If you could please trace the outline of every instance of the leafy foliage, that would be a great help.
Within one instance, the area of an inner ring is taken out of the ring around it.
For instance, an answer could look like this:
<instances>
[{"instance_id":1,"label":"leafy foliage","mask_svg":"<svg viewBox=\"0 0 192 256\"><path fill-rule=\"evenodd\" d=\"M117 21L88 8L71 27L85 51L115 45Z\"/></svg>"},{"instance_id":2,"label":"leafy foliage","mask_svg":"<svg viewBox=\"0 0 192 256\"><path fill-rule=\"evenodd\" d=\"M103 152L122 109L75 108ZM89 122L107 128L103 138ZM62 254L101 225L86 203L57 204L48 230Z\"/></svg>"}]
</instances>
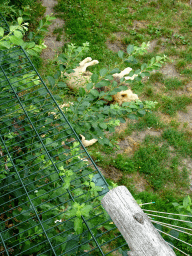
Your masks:
<instances>
[{"instance_id":1,"label":"leafy foliage","mask_svg":"<svg viewBox=\"0 0 192 256\"><path fill-rule=\"evenodd\" d=\"M45 231L47 231L49 240L53 245L57 254L67 253L81 255L86 251L91 250L91 246L95 246L90 233L85 224L85 218L88 222L94 236L99 236L98 241L103 242L101 227L106 230L115 229L114 225L100 204L101 196L108 191L108 187L101 177L86 159L87 155L83 152L78 142L68 142L69 135L74 137L61 113L55 119L55 108L52 99L34 70L20 46L26 44L22 39L26 24L22 24L22 18L18 18L18 25L11 28L7 36L1 28L2 42L9 42L9 45L2 45L1 53L1 63L4 68L0 78L1 83L0 92L1 139L0 152L1 160L0 173L1 187L5 188L1 195L0 208L2 215L0 228L7 246L15 254L22 252L29 254L42 253L46 250L46 255L53 255L50 250ZM50 78L49 81L55 86L54 80ZM97 224L103 222L102 226ZM10 205L5 204L10 201ZM6 106L9 101L9 107Z\"/></svg>"},{"instance_id":2,"label":"leafy foliage","mask_svg":"<svg viewBox=\"0 0 192 256\"><path fill-rule=\"evenodd\" d=\"M7 248L11 248L13 254L23 253L30 254L41 253L45 251L46 255L52 255L47 239L46 234L53 245L57 254L67 253L79 255L92 249L95 245L85 223L88 222L94 236L99 236L98 241L103 242L102 232L101 228L108 230L115 228L100 204L101 197L108 191L108 187L101 176L87 160L87 156L77 141L73 143L68 141L69 134L74 139L74 135L62 115L56 120L51 111L55 110L53 102L36 73L32 71L20 47L15 47L11 49L1 51L1 60L5 70L0 79L1 83L0 96L1 136L0 153L1 157L0 176L1 187L0 210L2 214L0 229L3 233L3 238L6 242ZM12 54L21 68L19 69L11 59L6 57ZM4 78L5 74L12 86ZM97 224L103 222L102 226ZM6 106L9 101L9 107Z\"/></svg>"},{"instance_id":3,"label":"leafy foliage","mask_svg":"<svg viewBox=\"0 0 192 256\"><path fill-rule=\"evenodd\" d=\"M28 31L28 26L29 24L27 22L23 23L23 18L21 17L17 18L17 25L14 25L10 26L9 33L5 34L4 28L0 26L0 50L6 49L10 49L14 46L22 46L26 51L29 55L35 56L39 56L42 50L46 48L42 40L43 37L42 32L46 32L47 31L46 27L51 24L51 20L55 19L56 18L50 16L46 16L45 21L41 20L39 26L39 27L36 33L32 32L29 33L29 38L30 40L34 39L38 44L36 44L32 41L28 42L23 40L24 34L25 36L26 31Z\"/></svg>"},{"instance_id":4,"label":"leafy foliage","mask_svg":"<svg viewBox=\"0 0 192 256\"><path fill-rule=\"evenodd\" d=\"M146 101L142 102L138 100L134 102L124 102L121 106L117 104L106 104L113 99L111 96L123 90L127 90L127 85L122 77L119 84L118 84L111 75L121 71L115 66L111 71L106 68L102 68L98 73L94 72L91 77L91 82L77 91L78 96L73 103L63 108L70 122L78 134L86 134L88 140L89 139L96 138L100 144L104 145L104 144L112 146L109 140L105 135L105 130L111 133L115 131L115 127L120 125L120 123L125 122L125 118L137 119L138 117L143 116L154 108L156 102ZM66 88L65 84L66 80L65 75L66 73L70 74L79 63L88 51L89 43L84 43L82 47L78 47L73 44L69 45L67 50L58 57L59 68L54 76L48 76L47 78L51 86L52 92L57 93L57 98L62 104L63 92L58 90L60 86ZM156 58L152 58L147 64L142 64L141 69L137 69L136 71L131 71L129 75L132 76L136 75L134 80L140 80L145 76L149 75L149 72L155 69L159 69L166 60L166 56L162 57L157 56ZM131 45L127 46L128 57L124 57L124 53L120 51L118 54L124 64L136 61L134 56L140 54L144 54L148 45L144 43L139 47ZM104 90L99 90L97 89L102 87L108 88Z\"/></svg>"}]
</instances>

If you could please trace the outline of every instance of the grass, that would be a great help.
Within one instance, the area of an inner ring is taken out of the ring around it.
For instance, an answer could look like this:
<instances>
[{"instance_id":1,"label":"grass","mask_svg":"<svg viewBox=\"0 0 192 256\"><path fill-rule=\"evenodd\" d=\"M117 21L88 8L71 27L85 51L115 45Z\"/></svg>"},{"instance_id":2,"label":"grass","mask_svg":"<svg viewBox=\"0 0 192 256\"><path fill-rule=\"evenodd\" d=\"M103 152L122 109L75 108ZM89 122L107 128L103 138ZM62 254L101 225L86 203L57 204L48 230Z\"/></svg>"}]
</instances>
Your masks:
<instances>
[{"instance_id":1,"label":"grass","mask_svg":"<svg viewBox=\"0 0 192 256\"><path fill-rule=\"evenodd\" d=\"M185 88L190 79L192 72L189 66L192 59L192 47L190 46L192 21L191 18L191 8L189 8L186 1L165 0L149 1L145 0L135 1L120 0L116 1L110 0L101 1L89 0L82 1L74 0L59 1L55 8L57 15L65 20L65 33L66 39L75 44L80 45L87 41L90 43L90 56L94 59L99 59L100 65L90 69L99 69L103 67L110 68L114 63L118 64L120 61L116 53L110 50L107 45L109 43L120 46L125 50L127 45L131 43L137 45L149 41L156 40L156 45L153 52L150 52L138 58L141 63L146 62L157 54L161 55L165 54L174 60L175 69L181 74L181 77L167 77L159 71L151 74L148 80L131 83L131 87L137 94L145 99L158 101L156 111L147 115L136 122L128 125L126 129L119 134L115 133L110 137L114 142L122 140L131 135L133 131L144 131L149 128L158 131L162 131L162 135L159 139L163 143L160 147L155 141L145 140L131 156L119 155L114 155L118 148L113 148L113 154L110 147L94 145L90 151L93 157L103 168L107 168L111 165L124 172L131 173L138 171L144 175L149 183L151 188L156 189L162 195L167 190L162 182L166 179L168 183L179 175L183 175L180 185L181 187L188 184L186 174L181 172L180 167L169 151L170 146L174 146L174 153L177 157L185 152L190 156L191 144L186 142L190 140L191 135L178 130L180 123L173 120L169 124L160 119L158 113L163 113L171 117L177 117L177 111L185 111L187 106L192 103L191 97L185 93L178 95L177 91ZM59 40L62 34L61 30L55 30ZM177 196L176 190L172 187L173 193ZM52 72L51 68L47 67L48 72ZM120 65L120 69L125 67ZM138 65L133 66L136 69Z\"/></svg>"},{"instance_id":2,"label":"grass","mask_svg":"<svg viewBox=\"0 0 192 256\"><path fill-rule=\"evenodd\" d=\"M99 68L111 66L119 61L118 55L107 48L107 42L118 43L124 48L130 43L138 45L145 41L157 40L157 45L152 52L140 57L140 62L146 62L157 54L163 55L165 52L171 59L174 55L175 66L181 77L168 78L160 72L152 73L148 80L131 83L132 89L146 100L155 100L159 102L155 111L148 113L142 118L135 122L128 124L126 129L120 133L111 134L111 140L117 145L113 148L95 144L89 151L97 164L109 172L112 167L121 171L122 175L117 185L125 185L136 199L140 199L144 203L154 201L155 205L149 205L147 209L175 212L171 202L180 202L185 195L189 193L189 171L183 162L186 158L192 159L192 133L179 130L179 124L176 119L168 123L158 117L160 112L176 118L178 111L185 111L186 107L192 103L192 99L187 95L178 96L178 90L183 90L190 79L192 72L189 66L192 59L192 48L189 43L190 42L192 22L191 15L191 9L184 4L188 1L161 0L153 1L141 0L137 1L133 0L107 0L103 1L91 0L80 1L76 0L59 0L55 9L65 21L65 32L68 40L79 45L87 41L90 41L90 56L100 61ZM135 138L142 132L147 134L147 131L160 132L157 137L151 135L145 136L144 140L137 142L138 146L130 153L117 154L119 148L118 143L135 133ZM55 62L51 61L42 65L42 59L34 58L33 61L39 70L40 66L44 76L53 75ZM143 193L139 191L137 178L141 178L145 184ZM57 29L53 32L57 35L57 40L61 40L63 29ZM64 96L71 100L76 94L66 90ZM120 238L117 244L112 242L113 246L117 248L123 242ZM108 239L112 239L117 233L111 233ZM187 241L188 237L183 236L183 240ZM56 96L57 90L52 92ZM107 179L110 185L112 180ZM187 129L187 123L183 124Z\"/></svg>"},{"instance_id":3,"label":"grass","mask_svg":"<svg viewBox=\"0 0 192 256\"><path fill-rule=\"evenodd\" d=\"M172 96L163 95L159 101L159 105L162 112L171 116L175 116L178 110L179 111L185 111L187 105L189 105L192 101L191 97L183 96Z\"/></svg>"},{"instance_id":4,"label":"grass","mask_svg":"<svg viewBox=\"0 0 192 256\"><path fill-rule=\"evenodd\" d=\"M176 90L180 88L183 88L184 85L182 81L177 78L168 78L164 80L164 84L167 90L167 91L172 90Z\"/></svg>"},{"instance_id":5,"label":"grass","mask_svg":"<svg viewBox=\"0 0 192 256\"><path fill-rule=\"evenodd\" d=\"M168 141L170 145L177 149L179 153L180 153L184 156L189 155L187 156L192 157L192 139L188 137L191 137L191 135L184 133L179 131L174 128L168 128L163 132L162 137Z\"/></svg>"},{"instance_id":6,"label":"grass","mask_svg":"<svg viewBox=\"0 0 192 256\"><path fill-rule=\"evenodd\" d=\"M147 113L144 117L140 119L138 123L135 124L135 129L139 130L143 130L149 128L153 128L157 130L161 129L165 126L164 124L156 114L155 112Z\"/></svg>"},{"instance_id":7,"label":"grass","mask_svg":"<svg viewBox=\"0 0 192 256\"><path fill-rule=\"evenodd\" d=\"M115 134L110 138L116 141L121 140L125 138L135 130L140 131L150 128L163 131L162 140L164 141L161 147L152 142L148 143L145 140L133 156L128 156L118 155L114 160L114 153L111 162L108 157L103 157L110 155L111 149L104 146L94 146L93 153L93 157L100 165L108 167L111 164L117 168L126 172L130 172L138 171L144 174L152 187L158 190L163 190L163 182L165 179L168 181L179 175L178 164L173 165L176 167L165 166L167 162L171 163L173 160L169 153L169 148L170 142L166 135L170 130L172 135L176 136L176 132L179 126L178 122L166 124L156 116L160 112L175 117L178 111L185 111L187 105L191 104L192 100L188 95L177 96L177 90L181 90L185 87L192 72L187 66L192 61L192 48L189 44L191 35L191 9L186 6L184 1L170 1L166 0L150 1L143 0L137 1L128 1L124 0L118 1L114 4L114 0L99 1L87 0L82 2L71 0L63 1L59 0L55 9L59 16L65 20L65 32L68 40L79 45L87 41L90 42L90 56L99 60L100 64L100 68L105 67L109 67L114 63L119 63L118 55L107 48L107 41L116 44L121 45L122 49L131 43L139 45L143 42L151 41L157 38L157 44L153 52L146 54L138 59L141 62L146 62L151 58L157 54L166 54L171 58L176 58L175 67L179 73L183 76L182 79L176 77L170 78L165 77L161 72L152 73L148 81L134 82L131 84L132 90L150 100L154 100L158 101L157 112L147 115L134 124L130 125L120 134ZM175 154L179 154L184 151L186 144L178 138L178 142L181 147L175 146ZM62 31L54 31L60 35ZM187 152L190 152L190 147L187 147ZM104 152L100 154L94 152ZM157 87L158 93L155 92Z\"/></svg>"},{"instance_id":8,"label":"grass","mask_svg":"<svg viewBox=\"0 0 192 256\"><path fill-rule=\"evenodd\" d=\"M187 180L187 173L184 168L181 172L179 169L179 162L177 157L170 157L169 146L165 140L162 145L158 144L161 140L161 138L154 139L153 137L146 137L146 140L134 154L133 156L121 155L117 155L111 162L111 164L125 173L139 172L140 174L144 174L145 179L149 182L149 188L155 191L162 191L168 184L179 188L183 186L185 187L185 184Z\"/></svg>"},{"instance_id":9,"label":"grass","mask_svg":"<svg viewBox=\"0 0 192 256\"><path fill-rule=\"evenodd\" d=\"M147 209L159 210L167 212L175 212L171 202L180 202L186 194L192 194L189 190L189 171L183 162L184 159L192 157L192 133L179 130L180 123L176 119L178 111L185 111L187 106L192 103L191 97L184 93L184 88L190 80L192 73L190 66L192 59L192 47L190 46L192 21L191 16L191 8L186 4L190 1L161 0L153 1L141 0L137 1L133 0L107 0L103 1L91 0L80 1L76 0L58 0L58 4L55 9L59 17L63 18L65 22L65 32L66 40L79 45L87 41L90 43L90 56L94 59L98 59L100 63L98 69L111 66L115 63L120 63L116 53L108 49L107 43L120 46L123 50L129 44L139 45L143 42L157 40L153 51L139 58L139 62L146 62L156 55L168 55L174 62L170 62L181 76L168 78L159 71L151 74L148 80L131 83L131 88L143 99L159 101L155 111L146 115L135 122L129 123L123 132L111 134L111 139L118 146L112 148L95 144L89 150L97 165L102 167L106 172L110 172L111 167L115 168L122 173L122 177L117 181L118 185L125 185L136 199L140 199L144 203L154 201L155 205L149 205ZM158 138L149 134L144 140L138 142L138 146L130 153L117 154L119 142L134 134L147 133L146 131L160 131ZM50 63L44 64L41 69L45 77L53 74L54 61L50 61ZM176 118L169 123L159 118L159 113L164 113L170 118ZM145 183L143 192L138 191L138 177ZM58 41L62 36L62 29L54 30ZM178 95L178 91L183 91L183 95ZM75 97L71 92L70 97ZM187 123L183 124L187 129ZM107 178L108 183L112 181ZM37 67L41 64L37 62ZM120 69L125 67L120 65ZM187 237L182 239L187 241Z\"/></svg>"}]
</instances>

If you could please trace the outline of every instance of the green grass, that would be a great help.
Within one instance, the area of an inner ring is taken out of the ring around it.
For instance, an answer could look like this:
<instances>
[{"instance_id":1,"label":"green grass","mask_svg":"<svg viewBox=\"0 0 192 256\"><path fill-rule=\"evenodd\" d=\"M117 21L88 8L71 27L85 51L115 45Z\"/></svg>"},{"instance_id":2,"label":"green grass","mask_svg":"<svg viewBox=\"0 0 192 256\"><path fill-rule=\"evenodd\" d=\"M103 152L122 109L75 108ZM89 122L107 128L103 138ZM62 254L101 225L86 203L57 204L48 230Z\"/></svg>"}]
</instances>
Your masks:
<instances>
[{"instance_id":1,"label":"green grass","mask_svg":"<svg viewBox=\"0 0 192 256\"><path fill-rule=\"evenodd\" d=\"M163 96L162 97L159 101L159 105L162 112L171 116L175 116L177 111L185 111L187 105L189 105L192 101L191 97L183 96L174 96L176 97L166 96L167 95Z\"/></svg>"},{"instance_id":2,"label":"green grass","mask_svg":"<svg viewBox=\"0 0 192 256\"><path fill-rule=\"evenodd\" d=\"M125 154L121 155L121 154L117 155L116 157L112 159L110 165L112 165L120 170L125 174L126 173L130 174L135 172L139 172L140 174L144 174L145 178L148 182L150 186L149 188L159 192L164 190L167 185L178 188L172 191L172 192L177 194L177 189L181 188L186 186L188 179L188 172L184 167L181 172L179 168L180 163L177 156L173 157L170 155L169 144L164 140L160 138L155 138L150 136L146 138L145 142L141 145L139 149L135 151L134 155L130 157Z\"/></svg>"},{"instance_id":3,"label":"green grass","mask_svg":"<svg viewBox=\"0 0 192 256\"><path fill-rule=\"evenodd\" d=\"M131 154L117 154L118 145L113 148L96 144L89 148L89 151L98 166L102 167L108 173L113 166L122 172L122 178L118 181L118 185L125 185L136 199L141 199L144 203L154 201L155 205L149 205L147 209L160 210L167 212L175 212L171 202L180 202L189 191L189 180L188 182L189 171L181 160L186 157L192 157L192 143L191 134L178 130L180 124L176 119L177 115L177 111L185 111L187 105L192 103L191 98L186 94L178 95L178 90L182 90L190 80L192 74L190 66L192 59L192 47L190 46L192 34L191 30L192 24L191 14L192 10L186 3L190 1L160 0L155 1L141 0L137 1L133 0L107 0L103 1L91 0L86 0L82 1L76 0L58 0L58 4L55 8L59 17L63 18L65 22L65 31L66 39L75 44L80 45L87 41L90 43L90 49L89 56L100 61L99 65L89 70L99 69L103 67L109 68L120 61L116 53L108 49L107 42L118 46L119 44L124 50L128 44L140 45L143 42L151 41L155 39L157 43L153 51L139 57L139 62L145 63L154 56L165 54L175 61L170 63L170 65L175 65L176 70L182 76L178 78L168 78L159 71L151 74L148 80L138 82L134 81L130 85L134 92L148 100L156 100L158 104L155 111L144 116L134 123L129 124L123 132L111 134L111 140L115 143L125 139L134 132L140 133L150 129L162 132L158 137L152 136L147 136ZM146 181L145 191L138 193L136 176L138 175ZM169 123L165 123L158 117L160 112L176 118ZM63 32L60 30L54 32L60 37ZM137 69L140 65L136 64L133 68ZM46 68L51 73L53 69ZM120 70L125 66L119 66Z\"/></svg>"},{"instance_id":4,"label":"green grass","mask_svg":"<svg viewBox=\"0 0 192 256\"><path fill-rule=\"evenodd\" d=\"M191 69L186 68L182 70L181 73L182 74L186 75L190 75L191 78L192 73L192 69Z\"/></svg>"},{"instance_id":5,"label":"green grass","mask_svg":"<svg viewBox=\"0 0 192 256\"><path fill-rule=\"evenodd\" d=\"M189 134L184 133L177 130L173 128L169 128L164 131L162 137L168 141L168 143L176 149L177 149L179 153L180 153L184 156L188 155L188 156L192 157L192 142L191 135Z\"/></svg>"},{"instance_id":6,"label":"green grass","mask_svg":"<svg viewBox=\"0 0 192 256\"><path fill-rule=\"evenodd\" d=\"M191 18L191 9L186 5L187 1L164 0L150 1L145 0L135 1L120 0L116 1L110 0L101 1L89 0L82 1L76 0L59 0L55 9L59 17L63 18L65 22L65 30L66 38L77 45L81 45L87 41L90 43L90 56L94 59L99 59L99 65L90 69L91 70L98 69L104 67L110 68L114 63L118 64L120 61L116 53L108 49L106 42L110 42L119 45L125 49L127 45L131 43L137 45L148 41L157 40L157 44L154 51L139 57L140 63L145 63L157 54L161 55L166 54L172 59L174 55L176 69L182 75L182 79L176 78L168 78L159 71L151 74L147 81L135 82L130 84L135 93L139 95L143 95L145 99L158 101L156 112L150 113L140 119L135 123L129 124L122 134L114 134L110 137L114 142L125 138L135 131L139 132L149 128L157 130L162 130L163 136L158 139L164 144L161 146L156 145L154 141L146 140L132 156L119 155L114 158L115 152L119 147L112 149L108 147L95 145L91 150L94 159L104 168L109 168L110 164L121 170L129 173L137 171L144 174L153 189L157 189L161 195L167 191L163 184L164 179L168 181L179 176L178 164L169 153L169 146L172 145L166 135L170 129L172 137L177 136L176 140L182 147L174 146L176 156L185 150L190 153L190 147L185 144L183 138L187 139L188 135L183 136L176 134L179 124L176 120L168 124L163 123L158 116L158 111L176 118L177 111L185 111L187 105L192 102L191 98L185 95L177 96L177 90L182 90L191 77L192 72L187 66L192 61L192 47L190 46L192 21ZM181 187L187 181L184 177L180 184ZM62 31L55 31L60 36ZM133 68L139 68L138 63ZM120 70L124 67L119 66Z\"/></svg>"},{"instance_id":7,"label":"green grass","mask_svg":"<svg viewBox=\"0 0 192 256\"><path fill-rule=\"evenodd\" d=\"M171 90L176 90L183 87L184 85L182 81L177 78L169 78L168 80L168 78L164 80L164 84L166 88L168 91Z\"/></svg>"},{"instance_id":8,"label":"green grass","mask_svg":"<svg viewBox=\"0 0 192 256\"><path fill-rule=\"evenodd\" d=\"M63 18L65 22L65 33L66 39L75 44L80 45L87 41L90 43L90 49L89 56L100 61L99 65L91 68L89 70L100 69L103 67L109 68L116 64L120 63L120 60L115 52L108 49L107 42L120 45L125 49L127 45L131 43L136 45L156 39L157 44L153 52L148 53L138 58L140 63L145 63L157 54L167 54L171 60L174 56L176 70L182 75L182 79L176 78L168 78L159 71L151 74L147 81L135 82L130 84L134 92L148 100L155 100L159 102L155 112L148 114L134 123L128 125L124 132L120 134L114 134L110 137L114 142L123 139L132 134L133 131L143 131L149 128L162 131L163 136L155 140L149 139L143 142L133 155L129 156L122 155L114 156L119 147L113 148L94 144L90 151L97 164L109 170L111 164L123 172L123 177L119 184L126 184L127 179L124 174L138 172L145 176L149 184L149 188L155 189L163 199L167 193L172 196L179 196L174 186L165 188L164 184L164 180L171 184L172 180L178 178L180 174L182 177L178 186L183 187L188 184L185 175L185 171L178 169L179 163L170 155L169 146L174 146L174 153L178 156L185 153L185 149L190 156L191 144L186 142L190 135L177 131L179 124L177 121L173 121L169 124L164 124L158 116L158 111L176 118L177 111L185 111L187 105L192 102L191 98L186 95L178 96L176 91L184 88L192 73L190 69L187 65L191 63L192 59L192 48L189 44L192 36L191 29L192 24L191 15L191 9L186 5L187 1L162 0L152 1L142 0L138 1L132 0L120 0L116 1L110 0L101 1L89 0L80 1L78 0L59 0L55 9L59 17ZM45 75L52 74L52 70L47 63ZM59 40L62 34L62 30L55 30ZM134 188L134 180L128 184L136 192ZM138 63L133 68L139 68ZM119 66L120 70L125 66ZM158 145L161 140L162 146ZM159 90L157 94L156 89Z\"/></svg>"},{"instance_id":9,"label":"green grass","mask_svg":"<svg viewBox=\"0 0 192 256\"><path fill-rule=\"evenodd\" d=\"M107 39L113 38L113 34L116 32L120 32L128 34L122 39L122 43L126 45L131 43L140 44L144 41L146 42L161 37L171 38L173 34L173 30L178 24L178 12L180 12L180 5L171 1L157 1L157 3L146 1L129 1L123 0L118 3L114 4L114 1L110 0L102 1L87 0L82 2L69 0L65 1L60 0L55 8L61 18L62 16L65 21L65 31L71 42L74 42L79 45L87 41L91 43L91 52L94 59L96 57L101 63L101 65L108 65L117 61L115 54L108 50L105 43ZM185 10L182 19L186 21L185 26L191 22L188 17L189 11ZM143 27L134 28L133 23L134 20L140 21L143 25ZM182 36L181 32L175 40L182 44ZM164 25L169 22L170 22L169 27ZM156 16L156 21L152 18ZM172 11L173 5L175 9Z\"/></svg>"},{"instance_id":10,"label":"green grass","mask_svg":"<svg viewBox=\"0 0 192 256\"><path fill-rule=\"evenodd\" d=\"M163 81L163 74L159 72L154 72L156 73L151 74L149 78L149 81L153 83L157 82L162 83Z\"/></svg>"},{"instance_id":11,"label":"green grass","mask_svg":"<svg viewBox=\"0 0 192 256\"><path fill-rule=\"evenodd\" d=\"M166 168L166 163L168 159L169 155L168 153L168 149L167 145L160 147L154 144L149 144L142 147L142 145L139 149L135 154L134 157L135 162L135 166L137 170L138 171L145 174L146 178L152 187L156 190L162 188L165 184L165 180L170 179L172 175L171 171Z\"/></svg>"},{"instance_id":12,"label":"green grass","mask_svg":"<svg viewBox=\"0 0 192 256\"><path fill-rule=\"evenodd\" d=\"M147 128L153 128L158 130L163 128L165 125L156 114L155 112L150 112L152 113L147 113L144 117L140 119L138 123L135 124L134 128L138 130L143 130Z\"/></svg>"}]
</instances>

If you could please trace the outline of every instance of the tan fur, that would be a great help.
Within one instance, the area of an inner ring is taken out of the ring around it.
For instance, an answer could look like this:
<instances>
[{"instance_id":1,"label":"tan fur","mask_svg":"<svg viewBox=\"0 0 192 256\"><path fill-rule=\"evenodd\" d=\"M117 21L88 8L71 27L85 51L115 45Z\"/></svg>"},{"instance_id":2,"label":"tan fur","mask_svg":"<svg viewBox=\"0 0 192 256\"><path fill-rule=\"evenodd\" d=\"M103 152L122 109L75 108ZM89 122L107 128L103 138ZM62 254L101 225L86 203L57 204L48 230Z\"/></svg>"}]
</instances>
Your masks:
<instances>
[{"instance_id":1,"label":"tan fur","mask_svg":"<svg viewBox=\"0 0 192 256\"><path fill-rule=\"evenodd\" d=\"M118 103L120 104L118 105L122 105L123 102L129 102L134 101L138 99L139 99L137 94L135 94L130 90L132 89L127 89L129 90L119 92L115 95L112 96L114 101Z\"/></svg>"},{"instance_id":2,"label":"tan fur","mask_svg":"<svg viewBox=\"0 0 192 256\"><path fill-rule=\"evenodd\" d=\"M91 146L92 145L98 141L97 139L86 140L84 136L80 134L80 135L82 139L82 143L84 146L85 147Z\"/></svg>"},{"instance_id":3,"label":"tan fur","mask_svg":"<svg viewBox=\"0 0 192 256\"><path fill-rule=\"evenodd\" d=\"M99 62L96 60L94 60L92 61L91 57L88 57L81 62L80 62L78 67L74 69L74 72L69 74L65 73L64 75L67 77L66 80L67 86L71 89L77 89L81 87L85 88L87 84L91 82L91 77L92 73L88 71L86 72L87 67L98 64Z\"/></svg>"},{"instance_id":4,"label":"tan fur","mask_svg":"<svg viewBox=\"0 0 192 256\"><path fill-rule=\"evenodd\" d=\"M81 87L86 89L86 85L91 82L91 77L92 73L88 71L86 71L87 67L98 64L100 62L97 60L92 60L92 58L91 57L87 57L81 62L80 62L78 67L74 69L74 72L69 74L65 73L64 75L68 78L66 78L66 82L69 88L72 89L78 89ZM123 102L128 102L133 101L138 99L138 95L133 93L130 88L129 90L119 92L115 95L112 96L114 101L122 105ZM113 74L114 79L120 82L120 79L124 77L126 81L127 80L134 80L134 78L138 75L134 75L131 77L125 75L128 75L132 70L133 69L129 67L118 73Z\"/></svg>"}]
</instances>

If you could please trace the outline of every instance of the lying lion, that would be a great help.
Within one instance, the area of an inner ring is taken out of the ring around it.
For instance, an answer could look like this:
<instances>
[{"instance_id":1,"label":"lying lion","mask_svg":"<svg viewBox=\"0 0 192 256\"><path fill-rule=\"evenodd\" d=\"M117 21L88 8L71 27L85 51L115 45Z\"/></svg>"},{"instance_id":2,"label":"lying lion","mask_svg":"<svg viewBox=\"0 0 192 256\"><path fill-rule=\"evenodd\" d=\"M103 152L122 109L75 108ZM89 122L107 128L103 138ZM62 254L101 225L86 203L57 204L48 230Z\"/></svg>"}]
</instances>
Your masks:
<instances>
[{"instance_id":1,"label":"lying lion","mask_svg":"<svg viewBox=\"0 0 192 256\"><path fill-rule=\"evenodd\" d=\"M70 73L71 74L65 73L67 86L71 89L78 89L82 86L85 90L86 89L86 85L91 82L91 77L92 73L85 70L90 66L92 66L97 64L100 62L97 60L92 60L92 58L91 57L87 57L81 62L80 62L78 67L74 69L74 72ZM112 95L113 101L119 103L120 106L123 102L128 102L138 100L138 95L133 93L131 89L127 89L129 90L121 91L114 95ZM131 77L125 75L127 75L131 72L132 68L128 67L119 73L116 73L112 75L115 79L116 81L120 81L120 79L124 77L126 81L127 80L134 80L134 78L138 75L134 75Z\"/></svg>"}]
</instances>

